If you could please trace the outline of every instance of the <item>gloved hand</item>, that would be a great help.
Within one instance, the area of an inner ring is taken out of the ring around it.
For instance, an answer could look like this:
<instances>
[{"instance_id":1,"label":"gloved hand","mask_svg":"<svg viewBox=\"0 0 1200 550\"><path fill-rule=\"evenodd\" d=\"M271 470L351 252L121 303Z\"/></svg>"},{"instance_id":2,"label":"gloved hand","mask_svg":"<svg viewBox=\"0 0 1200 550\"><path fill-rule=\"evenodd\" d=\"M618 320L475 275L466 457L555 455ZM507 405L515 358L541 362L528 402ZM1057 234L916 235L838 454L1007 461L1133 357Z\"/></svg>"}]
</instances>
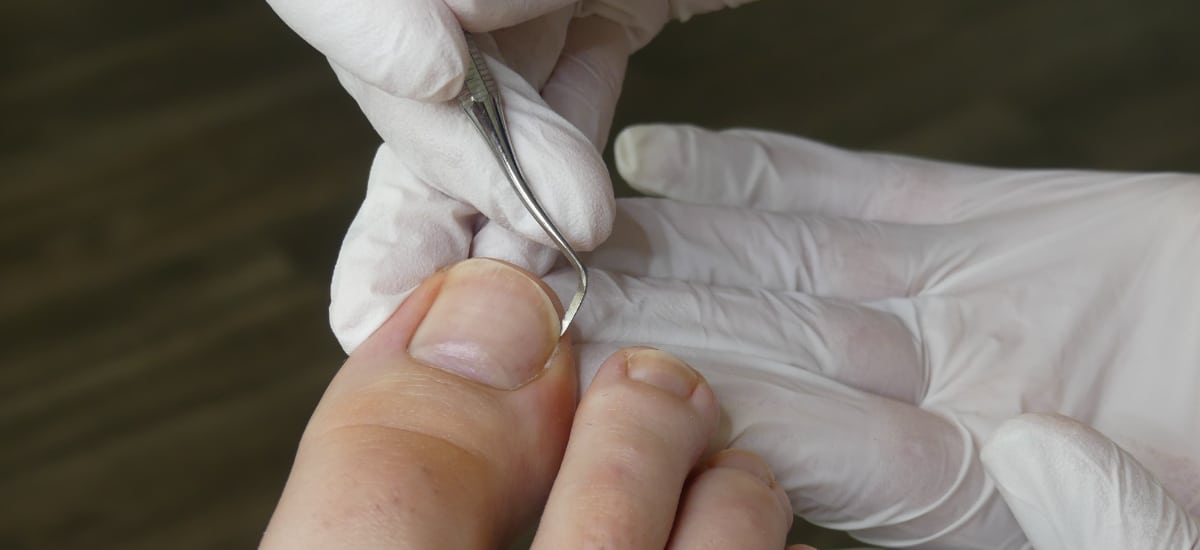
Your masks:
<instances>
[{"instance_id":1,"label":"gloved hand","mask_svg":"<svg viewBox=\"0 0 1200 550\"><path fill-rule=\"evenodd\" d=\"M461 90L467 58L462 29L477 33L495 79L502 89L514 147L533 191L569 241L578 249L591 249L607 237L612 221L612 189L600 151L604 145L629 54L646 43L668 20L743 3L750 0L539 0L497 3L468 0L267 0L286 23L329 58L337 76L387 144L377 158L366 200L347 236L334 276L330 323L348 353L380 325L418 283L435 270L474 255L507 260L542 274L556 258L550 243L512 191L492 155L466 117L450 101Z\"/></svg>"},{"instance_id":2,"label":"gloved hand","mask_svg":"<svg viewBox=\"0 0 1200 550\"><path fill-rule=\"evenodd\" d=\"M1035 548L1121 548L1187 549L1200 547L1200 530L1195 519L1174 501L1152 475L1117 445L1096 431L1064 417L1030 414L1005 422L993 435L981 453L983 463Z\"/></svg>"},{"instance_id":3,"label":"gloved hand","mask_svg":"<svg viewBox=\"0 0 1200 550\"><path fill-rule=\"evenodd\" d=\"M874 544L936 548L1022 548L1027 541L980 460L980 447L1003 422L1026 412L1059 413L1087 424L1118 443L1162 483L1165 494L1194 517L1200 510L1200 337L1200 178L1191 175L999 170L840 150L797 138L752 131L714 133L687 127L641 127L627 131L617 141L618 167L634 187L693 204L654 199L621 201L612 239L589 256L593 287L577 319L582 365L593 364L618 346L636 342L666 349L690 361L712 384L727 413L727 443L759 452L772 465L799 515ZM547 280L567 293L574 283L570 273L553 273Z\"/></svg>"}]
</instances>

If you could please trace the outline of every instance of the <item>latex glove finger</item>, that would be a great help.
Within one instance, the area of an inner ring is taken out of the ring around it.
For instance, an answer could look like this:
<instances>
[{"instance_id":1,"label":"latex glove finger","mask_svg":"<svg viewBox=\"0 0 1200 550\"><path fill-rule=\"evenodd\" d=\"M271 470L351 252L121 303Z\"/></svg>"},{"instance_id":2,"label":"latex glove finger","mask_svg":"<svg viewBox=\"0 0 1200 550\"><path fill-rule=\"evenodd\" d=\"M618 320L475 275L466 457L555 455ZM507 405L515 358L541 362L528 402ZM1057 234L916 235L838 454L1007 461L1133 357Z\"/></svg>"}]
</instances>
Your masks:
<instances>
[{"instance_id":1,"label":"latex glove finger","mask_svg":"<svg viewBox=\"0 0 1200 550\"><path fill-rule=\"evenodd\" d=\"M818 214L861 219L908 223L946 223L966 218L964 201L979 181L996 180L1012 173L1005 171L937 162L898 156L847 151L793 136L753 130L711 131L689 126L649 125L626 128L618 137L615 148L618 171L635 189L689 202L749 207L766 210Z\"/></svg>"},{"instance_id":2,"label":"latex glove finger","mask_svg":"<svg viewBox=\"0 0 1200 550\"><path fill-rule=\"evenodd\" d=\"M645 343L649 345L702 349L757 358L789 365L791 370L807 370L859 389L915 404L923 398L928 378L920 352L921 344L911 329L905 302L893 305L899 314L843 301L826 300L798 293L780 293L704 286L669 280L641 279L592 268L587 305L580 310L575 320L581 339L588 342ZM545 281L562 296L574 288L573 273L563 270L547 276Z\"/></svg>"},{"instance_id":3,"label":"latex glove finger","mask_svg":"<svg viewBox=\"0 0 1200 550\"><path fill-rule=\"evenodd\" d=\"M740 208L688 204L669 200L640 198L619 200L614 231L607 242L587 257L589 265L637 276L675 279L705 284L767 290L796 291L830 297L865 300L910 296L923 292L958 264L959 252L979 243L977 239L966 246L937 227L902 225L817 216L801 216Z\"/></svg>"},{"instance_id":4,"label":"latex glove finger","mask_svg":"<svg viewBox=\"0 0 1200 550\"><path fill-rule=\"evenodd\" d=\"M571 5L575 0L537 0L498 3L466 0L267 0L273 9L291 28L334 63L363 81L392 95L425 101L447 101L456 96L461 88L468 58L462 33L464 28L474 32L485 32L514 25Z\"/></svg>"},{"instance_id":5,"label":"latex glove finger","mask_svg":"<svg viewBox=\"0 0 1200 550\"><path fill-rule=\"evenodd\" d=\"M571 18L571 10L561 10L550 15L513 27L500 30L491 34L506 65L519 74L535 89L539 90L547 105L581 131L599 151L605 146L628 60L628 48L622 43L623 29L615 23L599 17Z\"/></svg>"},{"instance_id":6,"label":"latex glove finger","mask_svg":"<svg viewBox=\"0 0 1200 550\"><path fill-rule=\"evenodd\" d=\"M748 292L705 288L668 281L638 280L593 269L590 296L573 325L580 355L580 380L585 386L595 374L589 367L628 342L653 345L683 357L711 382L727 413L730 440L720 439L715 445L735 444L762 454L779 474L799 514L819 524L855 531L860 538L883 545L936 540L927 547L1016 548L1024 540L1000 498L987 486L970 434L961 426L907 404L856 389L848 384L889 392L899 399L913 399L921 376L903 369L920 369L911 337L897 321L880 312L854 311L853 306L800 300L792 312L769 299L751 300ZM574 288L572 272L562 269L547 276L545 281L560 292ZM764 344L763 333L787 340ZM737 337L730 337L730 325L736 323ZM867 328L849 338L856 326ZM790 332L779 327L799 326ZM813 311L800 311L803 303Z\"/></svg>"},{"instance_id":7,"label":"latex glove finger","mask_svg":"<svg viewBox=\"0 0 1200 550\"><path fill-rule=\"evenodd\" d=\"M1029 414L1007 421L994 432L982 452L983 463L1035 548L1194 548L1200 545L1200 526L1163 488L1154 477L1131 456L1101 433L1066 417Z\"/></svg>"},{"instance_id":8,"label":"latex glove finger","mask_svg":"<svg viewBox=\"0 0 1200 550\"><path fill-rule=\"evenodd\" d=\"M378 150L369 177L366 196L343 241L334 270L331 286L330 320L333 331L345 351L350 353L383 323L416 286L430 274L468 257L478 213L470 207L426 185L407 170L385 145Z\"/></svg>"},{"instance_id":9,"label":"latex glove finger","mask_svg":"<svg viewBox=\"0 0 1200 550\"><path fill-rule=\"evenodd\" d=\"M556 65L565 45L569 26L576 10L572 7L567 7L515 25L487 33L495 43L502 62L511 69L521 75L534 89L541 90L545 85Z\"/></svg>"},{"instance_id":10,"label":"latex glove finger","mask_svg":"<svg viewBox=\"0 0 1200 550\"><path fill-rule=\"evenodd\" d=\"M531 240L552 245L512 190L490 150L459 106L448 103L425 103L391 96L335 68L340 80L399 159L415 176L450 196L472 205L487 217ZM547 105L536 90L518 74L491 59L488 63L498 84L502 87L510 133L518 160L533 192L567 239L577 248L590 249L605 239L611 227L613 203L611 186L600 153L583 133Z\"/></svg>"},{"instance_id":11,"label":"latex glove finger","mask_svg":"<svg viewBox=\"0 0 1200 550\"><path fill-rule=\"evenodd\" d=\"M766 459L789 496L797 514L816 525L842 530L867 543L886 547L919 545L924 548L1019 548L1023 538L1003 503L993 489L977 459L975 444L965 427L917 407L843 386L812 373L763 368L763 363L703 351L666 348L686 359L708 377L727 415L731 445L757 452Z\"/></svg>"},{"instance_id":12,"label":"latex glove finger","mask_svg":"<svg viewBox=\"0 0 1200 550\"><path fill-rule=\"evenodd\" d=\"M586 136L598 151L605 147L628 62L628 49L618 40L623 30L617 25L600 17L586 17L573 20L570 24L563 49L552 74L542 89L542 96L547 104Z\"/></svg>"}]
</instances>

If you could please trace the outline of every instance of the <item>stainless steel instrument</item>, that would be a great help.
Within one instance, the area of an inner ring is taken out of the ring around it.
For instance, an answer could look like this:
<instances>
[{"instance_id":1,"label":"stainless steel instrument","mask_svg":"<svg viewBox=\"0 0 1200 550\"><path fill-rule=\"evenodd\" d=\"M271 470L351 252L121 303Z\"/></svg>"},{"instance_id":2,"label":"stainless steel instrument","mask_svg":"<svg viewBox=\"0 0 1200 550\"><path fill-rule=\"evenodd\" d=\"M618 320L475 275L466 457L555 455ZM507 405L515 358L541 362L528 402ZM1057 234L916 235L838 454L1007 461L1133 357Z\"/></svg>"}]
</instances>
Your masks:
<instances>
[{"instance_id":1,"label":"stainless steel instrument","mask_svg":"<svg viewBox=\"0 0 1200 550\"><path fill-rule=\"evenodd\" d=\"M519 167L509 136L499 88L492 77L485 58L469 33L466 38L471 61L467 72L464 88L457 100L487 143L500 164L510 184L526 208L576 271L579 279L577 289L563 316L560 335L565 334L581 305L587 291L588 281L587 270L577 254L546 213L530 189Z\"/></svg>"}]
</instances>

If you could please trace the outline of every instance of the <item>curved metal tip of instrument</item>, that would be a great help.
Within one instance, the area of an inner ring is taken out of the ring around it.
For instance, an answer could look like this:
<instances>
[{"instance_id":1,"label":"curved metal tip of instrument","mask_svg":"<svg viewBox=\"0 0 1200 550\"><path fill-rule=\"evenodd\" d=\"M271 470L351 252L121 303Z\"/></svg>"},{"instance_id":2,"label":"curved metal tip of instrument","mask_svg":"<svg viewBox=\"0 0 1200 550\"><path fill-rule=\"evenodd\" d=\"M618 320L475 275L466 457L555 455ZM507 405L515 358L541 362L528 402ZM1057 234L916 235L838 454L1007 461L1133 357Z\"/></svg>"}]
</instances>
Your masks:
<instances>
[{"instance_id":1,"label":"curved metal tip of instrument","mask_svg":"<svg viewBox=\"0 0 1200 550\"><path fill-rule=\"evenodd\" d=\"M566 335L586 295L588 284L588 274L585 266L576 259L571 262L575 268L579 278L579 282L575 294L566 309L563 315L560 333L560 337ZM574 253L571 249L571 254L567 255L570 260Z\"/></svg>"}]
</instances>

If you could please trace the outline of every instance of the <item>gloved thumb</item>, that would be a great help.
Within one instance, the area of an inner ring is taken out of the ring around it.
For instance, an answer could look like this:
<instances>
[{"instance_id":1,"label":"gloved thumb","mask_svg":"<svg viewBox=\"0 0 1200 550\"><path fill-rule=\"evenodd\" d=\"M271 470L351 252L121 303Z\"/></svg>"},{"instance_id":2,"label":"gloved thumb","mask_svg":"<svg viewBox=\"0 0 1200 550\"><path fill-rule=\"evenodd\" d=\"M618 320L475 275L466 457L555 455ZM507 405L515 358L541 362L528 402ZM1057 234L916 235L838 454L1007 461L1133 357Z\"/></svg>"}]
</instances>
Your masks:
<instances>
[{"instance_id":1,"label":"gloved thumb","mask_svg":"<svg viewBox=\"0 0 1200 550\"><path fill-rule=\"evenodd\" d=\"M994 433L982 450L981 460L1033 546L1040 549L1075 548L1101 549L1106 548L1193 548L1200 543L1200 527L1143 466L1115 443L1094 429L1063 416L1028 414L1007 421Z\"/></svg>"}]
</instances>

